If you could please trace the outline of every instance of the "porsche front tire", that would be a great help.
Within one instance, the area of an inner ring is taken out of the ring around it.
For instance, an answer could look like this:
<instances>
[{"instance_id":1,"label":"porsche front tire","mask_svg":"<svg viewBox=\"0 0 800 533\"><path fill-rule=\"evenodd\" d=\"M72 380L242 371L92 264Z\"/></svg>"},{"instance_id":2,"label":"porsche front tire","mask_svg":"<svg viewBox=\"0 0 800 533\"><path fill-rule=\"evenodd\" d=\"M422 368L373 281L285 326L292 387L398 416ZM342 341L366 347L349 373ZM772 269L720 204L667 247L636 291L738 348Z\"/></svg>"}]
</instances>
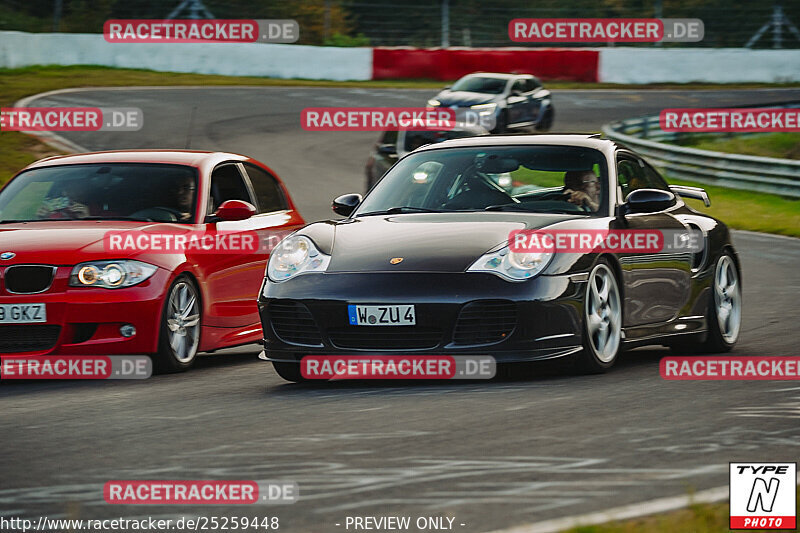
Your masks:
<instances>
[{"instance_id":1,"label":"porsche front tire","mask_svg":"<svg viewBox=\"0 0 800 533\"><path fill-rule=\"evenodd\" d=\"M576 355L575 360L577 370L583 373L602 373L608 371L616 362L621 347L622 301L618 282L614 270L607 261L601 260L594 267L589 275L583 307L583 350Z\"/></svg>"}]
</instances>

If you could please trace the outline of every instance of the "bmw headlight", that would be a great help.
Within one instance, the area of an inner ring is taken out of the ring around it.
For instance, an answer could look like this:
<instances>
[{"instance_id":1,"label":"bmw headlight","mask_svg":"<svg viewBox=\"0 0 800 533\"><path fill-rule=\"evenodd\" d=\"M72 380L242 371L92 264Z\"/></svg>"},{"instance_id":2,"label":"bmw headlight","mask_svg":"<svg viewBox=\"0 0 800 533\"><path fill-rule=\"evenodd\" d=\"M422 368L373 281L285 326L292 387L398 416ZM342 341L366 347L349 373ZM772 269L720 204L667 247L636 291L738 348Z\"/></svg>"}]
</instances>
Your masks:
<instances>
[{"instance_id":1,"label":"bmw headlight","mask_svg":"<svg viewBox=\"0 0 800 533\"><path fill-rule=\"evenodd\" d=\"M431 99L427 101L427 105L431 107L437 107L441 105L441 102L435 99Z\"/></svg>"},{"instance_id":2,"label":"bmw headlight","mask_svg":"<svg viewBox=\"0 0 800 533\"><path fill-rule=\"evenodd\" d=\"M97 287L109 289L113 289L133 286L150 278L156 271L158 267L136 260L116 260L114 261L97 261L81 263L75 266L71 272L69 285L73 287Z\"/></svg>"},{"instance_id":3,"label":"bmw headlight","mask_svg":"<svg viewBox=\"0 0 800 533\"><path fill-rule=\"evenodd\" d=\"M485 254L468 268L467 272L486 272L491 273L510 281L524 281L532 278L541 273L549 264L553 256L552 252L523 253L513 252L506 246L499 250Z\"/></svg>"},{"instance_id":4,"label":"bmw headlight","mask_svg":"<svg viewBox=\"0 0 800 533\"><path fill-rule=\"evenodd\" d=\"M279 243L271 252L267 268L267 275L271 281L276 282L285 281L303 273L312 272L324 272L328 267L330 260L330 256L319 251L311 240L307 237L301 235L288 237Z\"/></svg>"},{"instance_id":5,"label":"bmw headlight","mask_svg":"<svg viewBox=\"0 0 800 533\"><path fill-rule=\"evenodd\" d=\"M497 107L497 103L484 103L486 104L481 104L470 106L470 109L478 111L480 115L490 115L494 113Z\"/></svg>"}]
</instances>

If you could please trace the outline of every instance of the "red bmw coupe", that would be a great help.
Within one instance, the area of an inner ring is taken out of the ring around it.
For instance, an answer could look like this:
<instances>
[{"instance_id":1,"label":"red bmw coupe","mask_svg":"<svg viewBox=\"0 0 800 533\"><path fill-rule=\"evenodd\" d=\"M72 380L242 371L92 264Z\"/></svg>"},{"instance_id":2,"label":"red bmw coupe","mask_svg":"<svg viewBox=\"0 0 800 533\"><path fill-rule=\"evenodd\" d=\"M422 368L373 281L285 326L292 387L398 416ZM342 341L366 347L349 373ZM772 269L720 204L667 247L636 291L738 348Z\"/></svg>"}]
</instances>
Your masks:
<instances>
[{"instance_id":1,"label":"red bmw coupe","mask_svg":"<svg viewBox=\"0 0 800 533\"><path fill-rule=\"evenodd\" d=\"M247 157L230 153L187 151L145 150L90 153L45 159L23 169L0 190L0 354L29 355L96 355L151 354L157 371L180 371L192 367L198 352L261 341L262 337L256 301L270 249L282 237L305 224L283 184L267 166ZM256 245L241 246L241 240L224 238L236 234L255 237Z\"/></svg>"}]
</instances>

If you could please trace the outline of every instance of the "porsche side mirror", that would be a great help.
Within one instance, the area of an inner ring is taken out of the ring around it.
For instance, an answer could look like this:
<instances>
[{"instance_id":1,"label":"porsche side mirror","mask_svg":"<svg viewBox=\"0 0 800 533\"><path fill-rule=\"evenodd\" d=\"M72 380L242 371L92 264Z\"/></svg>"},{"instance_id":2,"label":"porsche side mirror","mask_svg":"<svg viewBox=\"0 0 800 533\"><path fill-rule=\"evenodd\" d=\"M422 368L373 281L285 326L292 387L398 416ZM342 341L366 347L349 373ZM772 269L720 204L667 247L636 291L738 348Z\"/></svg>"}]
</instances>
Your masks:
<instances>
[{"instance_id":1,"label":"porsche side mirror","mask_svg":"<svg viewBox=\"0 0 800 533\"><path fill-rule=\"evenodd\" d=\"M343 216L349 216L361 202L362 198L360 194L351 193L340 196L334 199L332 203L332 210L337 214Z\"/></svg>"},{"instance_id":2,"label":"porsche side mirror","mask_svg":"<svg viewBox=\"0 0 800 533\"><path fill-rule=\"evenodd\" d=\"M384 155L397 155L396 148L394 144L380 144L377 148L378 152Z\"/></svg>"},{"instance_id":3,"label":"porsche side mirror","mask_svg":"<svg viewBox=\"0 0 800 533\"><path fill-rule=\"evenodd\" d=\"M657 189L638 189L633 191L629 194L623 207L623 214L634 213L650 213L662 211L675 205L676 198L674 193Z\"/></svg>"},{"instance_id":4,"label":"porsche side mirror","mask_svg":"<svg viewBox=\"0 0 800 533\"><path fill-rule=\"evenodd\" d=\"M219 221L236 221L245 220L256 214L256 208L248 202L237 200L227 200L221 204L212 217Z\"/></svg>"}]
</instances>

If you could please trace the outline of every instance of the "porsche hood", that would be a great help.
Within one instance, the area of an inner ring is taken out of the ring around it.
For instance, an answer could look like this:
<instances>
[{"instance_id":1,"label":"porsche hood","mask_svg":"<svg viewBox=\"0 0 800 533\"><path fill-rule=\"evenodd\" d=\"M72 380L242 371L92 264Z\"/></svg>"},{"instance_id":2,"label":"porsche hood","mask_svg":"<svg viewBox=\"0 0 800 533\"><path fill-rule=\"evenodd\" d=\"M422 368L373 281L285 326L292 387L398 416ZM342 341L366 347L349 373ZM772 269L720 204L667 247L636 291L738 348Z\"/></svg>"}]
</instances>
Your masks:
<instances>
[{"instance_id":1,"label":"porsche hood","mask_svg":"<svg viewBox=\"0 0 800 533\"><path fill-rule=\"evenodd\" d=\"M506 243L510 232L514 230L541 228L570 217L562 215L525 215L513 217L487 213L480 217L466 214L420 214L364 217L332 223L313 224L301 232L314 240L323 252L333 255L327 272L397 272L402 271L463 272L484 253Z\"/></svg>"}]
</instances>

